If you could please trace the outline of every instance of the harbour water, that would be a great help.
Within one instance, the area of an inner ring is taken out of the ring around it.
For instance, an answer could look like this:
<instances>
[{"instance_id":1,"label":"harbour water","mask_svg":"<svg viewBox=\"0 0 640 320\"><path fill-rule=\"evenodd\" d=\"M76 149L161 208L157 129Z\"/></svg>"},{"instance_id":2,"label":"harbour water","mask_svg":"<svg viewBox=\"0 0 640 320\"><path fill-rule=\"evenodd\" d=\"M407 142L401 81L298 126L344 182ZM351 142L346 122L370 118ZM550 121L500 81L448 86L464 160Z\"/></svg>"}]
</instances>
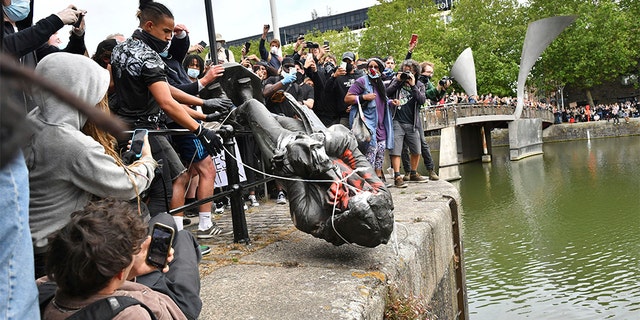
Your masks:
<instances>
[{"instance_id":1,"label":"harbour water","mask_svg":"<svg viewBox=\"0 0 640 320\"><path fill-rule=\"evenodd\" d=\"M453 183L459 188L462 196L466 273L470 318L474 320L517 319L640 319L640 136L553 143L544 143L544 154L513 162L509 160L509 151L507 147L493 148L492 163L473 162L460 166L462 179Z\"/></svg>"}]
</instances>

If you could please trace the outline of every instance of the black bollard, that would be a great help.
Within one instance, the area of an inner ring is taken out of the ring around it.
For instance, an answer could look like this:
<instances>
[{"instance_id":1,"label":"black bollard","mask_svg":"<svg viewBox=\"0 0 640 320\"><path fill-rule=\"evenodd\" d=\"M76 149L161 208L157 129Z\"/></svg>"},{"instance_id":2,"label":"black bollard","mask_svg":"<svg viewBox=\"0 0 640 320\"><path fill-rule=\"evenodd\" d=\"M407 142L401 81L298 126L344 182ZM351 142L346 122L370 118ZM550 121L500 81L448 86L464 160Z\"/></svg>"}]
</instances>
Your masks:
<instances>
[{"instance_id":1,"label":"black bollard","mask_svg":"<svg viewBox=\"0 0 640 320\"><path fill-rule=\"evenodd\" d=\"M248 235L248 231L243 204L242 193L242 188L239 183L240 181L237 162L235 158L235 146L234 139L235 135L233 127L226 125L217 131L223 139L223 143L225 148L225 159L228 184L232 192L230 197L234 239L235 244L236 243L250 244L250 240Z\"/></svg>"}]
</instances>

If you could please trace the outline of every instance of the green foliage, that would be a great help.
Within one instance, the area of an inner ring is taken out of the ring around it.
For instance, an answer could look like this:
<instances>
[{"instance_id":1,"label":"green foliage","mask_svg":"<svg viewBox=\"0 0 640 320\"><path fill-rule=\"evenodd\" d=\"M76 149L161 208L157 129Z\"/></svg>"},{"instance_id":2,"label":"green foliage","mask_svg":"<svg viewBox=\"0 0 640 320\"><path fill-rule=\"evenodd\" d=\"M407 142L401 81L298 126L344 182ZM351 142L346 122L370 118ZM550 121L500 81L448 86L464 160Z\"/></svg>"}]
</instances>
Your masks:
<instances>
[{"instance_id":1,"label":"green foliage","mask_svg":"<svg viewBox=\"0 0 640 320\"><path fill-rule=\"evenodd\" d=\"M418 34L419 40L411 58L420 61L432 61L435 65L435 80L447 74L460 53L469 46L472 50L476 67L478 94L492 93L501 96L514 96L524 38L529 23L543 18L560 15L577 15L577 20L552 43L532 69L527 85L537 87L541 92L556 90L560 84L588 88L630 73L638 73L638 64L640 57L640 18L640 0L530 0L522 3L518 0L458 0L451 12L451 21L446 24L432 0L378 0L379 4L368 9L367 29L354 31L347 30L322 32L314 31L304 36L306 40L316 42L322 45L325 40L330 42L331 52L339 57L344 51L353 51L359 58L382 57L391 55L399 62L404 59L408 49L408 44L412 34ZM253 41L249 53L258 55L258 41ZM237 61L241 58L239 46L231 48ZM293 54L292 46L284 46L284 54Z\"/></svg>"},{"instance_id":2,"label":"green foliage","mask_svg":"<svg viewBox=\"0 0 640 320\"><path fill-rule=\"evenodd\" d=\"M573 0L560 3L547 0L532 0L529 15L532 19L548 16L552 13L577 15L577 20L554 41L544 53L532 72L535 84L542 88L552 89L557 85L567 84L586 89L613 80L632 71L636 66L639 57L637 35L629 32L635 28L637 33L637 16L622 9L619 1L613 0L587 1Z\"/></svg>"}]
</instances>

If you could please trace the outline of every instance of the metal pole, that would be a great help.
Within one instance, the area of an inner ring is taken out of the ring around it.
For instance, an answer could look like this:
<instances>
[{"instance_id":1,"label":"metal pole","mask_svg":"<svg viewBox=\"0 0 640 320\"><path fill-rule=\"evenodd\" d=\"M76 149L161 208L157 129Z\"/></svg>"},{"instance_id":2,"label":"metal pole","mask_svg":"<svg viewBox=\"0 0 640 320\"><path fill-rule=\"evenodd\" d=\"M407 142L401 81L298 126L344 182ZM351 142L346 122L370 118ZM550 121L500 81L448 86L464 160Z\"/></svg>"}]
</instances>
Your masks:
<instances>
[{"instance_id":1,"label":"metal pole","mask_svg":"<svg viewBox=\"0 0 640 320\"><path fill-rule=\"evenodd\" d=\"M271 15L273 30L273 37L274 39L278 39L280 40L282 45L284 45L284 43L282 43L282 39L280 39L280 34L278 21L277 16L277 9L276 7L275 0L270 0L270 7Z\"/></svg>"},{"instance_id":2,"label":"metal pole","mask_svg":"<svg viewBox=\"0 0 640 320\"><path fill-rule=\"evenodd\" d=\"M212 4L212 0L204 0L208 30L209 48L209 54L214 65L218 65L218 60L216 46L216 35L214 23Z\"/></svg>"},{"instance_id":3,"label":"metal pole","mask_svg":"<svg viewBox=\"0 0 640 320\"><path fill-rule=\"evenodd\" d=\"M227 129L219 131L223 139L223 143L225 148L225 158L227 179L229 188L232 190L231 198L231 207L232 219L234 238L234 242L239 243L250 244L250 240L248 235L248 231L245 214L243 206L242 192L242 188L239 183L240 181L237 161L231 156L235 156L235 145L234 140L235 134L232 127Z\"/></svg>"}]
</instances>

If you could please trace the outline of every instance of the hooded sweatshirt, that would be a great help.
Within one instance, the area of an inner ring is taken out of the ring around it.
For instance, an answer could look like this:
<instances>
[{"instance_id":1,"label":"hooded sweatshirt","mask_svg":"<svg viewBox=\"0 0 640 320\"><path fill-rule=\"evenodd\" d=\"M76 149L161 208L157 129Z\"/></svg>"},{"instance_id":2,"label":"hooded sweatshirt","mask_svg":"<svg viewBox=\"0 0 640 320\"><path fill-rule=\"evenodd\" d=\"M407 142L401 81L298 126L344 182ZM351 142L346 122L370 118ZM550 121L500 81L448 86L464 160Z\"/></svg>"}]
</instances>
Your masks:
<instances>
[{"instance_id":1,"label":"hooded sweatshirt","mask_svg":"<svg viewBox=\"0 0 640 320\"><path fill-rule=\"evenodd\" d=\"M88 202L92 194L101 197L110 197L125 200L132 199L147 188L154 176L154 171L157 165L151 156L146 156L127 167L135 173L128 174L125 168L118 165L113 158L105 153L105 149L95 140L80 131L88 119L74 108L59 100L50 93L36 87L34 91L34 99L38 107L31 112L27 118L35 133L25 149L26 162L29 169L30 199L29 209L31 234L36 253L42 253L46 249L48 236L68 223L70 214L84 207ZM54 53L44 58L37 66L35 71L47 80L64 85L67 90L89 105L96 105L106 94L109 83L109 73L92 60L82 55L63 53Z\"/></svg>"}]
</instances>

